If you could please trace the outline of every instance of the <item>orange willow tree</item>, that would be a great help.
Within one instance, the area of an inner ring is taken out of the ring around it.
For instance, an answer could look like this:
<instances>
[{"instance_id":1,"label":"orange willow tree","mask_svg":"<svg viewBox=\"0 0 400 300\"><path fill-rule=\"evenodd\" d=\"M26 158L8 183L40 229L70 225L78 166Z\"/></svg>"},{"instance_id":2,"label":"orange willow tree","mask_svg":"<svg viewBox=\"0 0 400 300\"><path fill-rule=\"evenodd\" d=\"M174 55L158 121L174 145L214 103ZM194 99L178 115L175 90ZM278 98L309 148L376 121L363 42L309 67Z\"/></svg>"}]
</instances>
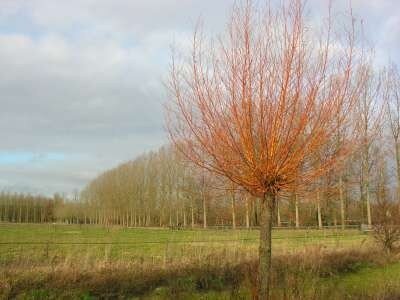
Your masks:
<instances>
[{"instance_id":1,"label":"orange willow tree","mask_svg":"<svg viewBox=\"0 0 400 300\"><path fill-rule=\"evenodd\" d=\"M276 196L280 193L300 188L332 168L348 151L348 144L341 144L322 162L316 163L317 154L331 142L337 130L337 124L348 124L353 104L359 95L361 75L357 72L360 61L356 54L352 18L350 30L344 30L341 36L334 31L330 19L317 30L305 22L303 1L299 0L285 3L278 7L268 6L261 10L250 1L234 6L226 31L216 39L207 39L196 29L190 55L179 64L173 56L169 84L172 99L167 106L167 125L171 139L186 158L201 167L227 178L261 200L259 262L259 297L266 300L269 296L271 257L271 229Z\"/></svg>"}]
</instances>

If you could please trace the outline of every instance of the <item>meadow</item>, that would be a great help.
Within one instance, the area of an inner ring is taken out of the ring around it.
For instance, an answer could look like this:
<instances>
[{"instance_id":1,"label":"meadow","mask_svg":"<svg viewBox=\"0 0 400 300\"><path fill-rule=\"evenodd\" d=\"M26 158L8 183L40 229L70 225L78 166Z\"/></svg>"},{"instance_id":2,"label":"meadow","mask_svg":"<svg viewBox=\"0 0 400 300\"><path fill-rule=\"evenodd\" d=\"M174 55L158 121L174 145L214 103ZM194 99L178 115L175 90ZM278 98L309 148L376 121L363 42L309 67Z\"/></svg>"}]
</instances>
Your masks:
<instances>
[{"instance_id":1,"label":"meadow","mask_svg":"<svg viewBox=\"0 0 400 300\"><path fill-rule=\"evenodd\" d=\"M33 263L46 262L46 260L63 259L102 259L123 261L142 260L149 260L153 262L178 259L180 261L197 256L212 254L217 251L232 252L245 250L250 256L256 254L258 247L258 230L252 230L240 229L236 230L226 229L214 229L176 230L156 228L141 228L109 227L85 225L39 224L1 224L0 229L0 262L4 263L29 261ZM310 245L331 248L357 246L370 242L369 236L357 230L350 230L326 229L322 230L308 229L280 229L273 232L273 246L277 252L285 252L298 250Z\"/></svg>"},{"instance_id":2,"label":"meadow","mask_svg":"<svg viewBox=\"0 0 400 300\"><path fill-rule=\"evenodd\" d=\"M131 228L82 225L42 224L16 224L2 223L0 229L0 297L6 299L152 299L251 299L254 292L257 268L258 230L207 229L179 230L152 228ZM340 230L336 229L278 229L273 231L273 298L281 299L387 299L388 295L400 295L400 267L397 256L388 256L378 249L370 235L355 229Z\"/></svg>"}]
</instances>

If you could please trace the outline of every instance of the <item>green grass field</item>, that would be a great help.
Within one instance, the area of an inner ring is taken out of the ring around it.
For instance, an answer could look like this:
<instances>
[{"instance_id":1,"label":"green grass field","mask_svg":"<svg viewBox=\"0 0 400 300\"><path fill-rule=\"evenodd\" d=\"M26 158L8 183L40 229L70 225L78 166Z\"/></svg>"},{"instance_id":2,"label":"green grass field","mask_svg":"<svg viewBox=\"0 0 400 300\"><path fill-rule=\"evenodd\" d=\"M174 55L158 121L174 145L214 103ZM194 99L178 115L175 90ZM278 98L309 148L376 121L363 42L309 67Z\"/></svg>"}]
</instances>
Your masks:
<instances>
[{"instance_id":1,"label":"green grass field","mask_svg":"<svg viewBox=\"0 0 400 300\"><path fill-rule=\"evenodd\" d=\"M0 225L0 298L37 299L94 299L105 297L121 296L125 299L169 299L173 297L179 299L251 299L251 288L250 279L255 270L258 246L258 230L178 230L147 228L130 228L49 224L4 224ZM306 230L280 229L273 231L273 257L276 273L274 294L280 299L288 293L287 299L379 299L392 295L400 295L400 266L397 259L381 263L376 260L382 255L374 245L372 237L357 230Z\"/></svg>"},{"instance_id":2,"label":"green grass field","mask_svg":"<svg viewBox=\"0 0 400 300\"><path fill-rule=\"evenodd\" d=\"M256 255L258 247L258 230L181 230L138 228L105 228L98 226L47 224L43 225L35 224L0 224L0 263L6 263L12 261L37 261L85 258L87 260L97 259L118 260L131 260L135 259L157 261L165 261L166 256L169 260L181 260L196 255L211 255L215 252L227 251L231 252L240 251L245 251L250 255ZM308 246L335 247L360 246L369 242L371 238L357 230L295 230L283 229L273 231L273 246L275 252L300 250Z\"/></svg>"}]
</instances>

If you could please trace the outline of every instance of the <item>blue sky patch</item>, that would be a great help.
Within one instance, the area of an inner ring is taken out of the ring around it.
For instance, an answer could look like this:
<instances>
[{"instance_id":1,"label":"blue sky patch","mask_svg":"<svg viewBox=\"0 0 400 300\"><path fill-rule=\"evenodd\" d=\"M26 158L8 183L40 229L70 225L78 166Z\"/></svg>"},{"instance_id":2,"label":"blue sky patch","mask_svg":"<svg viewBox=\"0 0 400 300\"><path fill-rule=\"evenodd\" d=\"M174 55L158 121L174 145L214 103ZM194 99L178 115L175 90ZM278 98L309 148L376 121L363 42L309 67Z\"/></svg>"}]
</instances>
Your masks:
<instances>
[{"instance_id":1,"label":"blue sky patch","mask_svg":"<svg viewBox=\"0 0 400 300\"><path fill-rule=\"evenodd\" d=\"M46 153L21 152L0 152L0 164L19 164L39 162L60 161L65 159L65 155L61 153L50 152Z\"/></svg>"}]
</instances>

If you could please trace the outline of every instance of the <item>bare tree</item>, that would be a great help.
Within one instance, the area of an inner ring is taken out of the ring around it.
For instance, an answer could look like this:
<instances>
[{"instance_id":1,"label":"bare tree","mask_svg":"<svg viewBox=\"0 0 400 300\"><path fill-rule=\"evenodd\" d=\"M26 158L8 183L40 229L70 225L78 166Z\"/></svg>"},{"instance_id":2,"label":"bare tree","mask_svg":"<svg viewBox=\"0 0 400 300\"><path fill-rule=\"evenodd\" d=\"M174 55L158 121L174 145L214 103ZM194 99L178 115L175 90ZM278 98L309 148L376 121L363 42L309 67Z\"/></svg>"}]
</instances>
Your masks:
<instances>
[{"instance_id":1,"label":"bare tree","mask_svg":"<svg viewBox=\"0 0 400 300\"><path fill-rule=\"evenodd\" d=\"M260 221L259 274L259 298L269 299L271 256L271 234L273 215L276 205L276 195L285 190L304 185L329 170L349 151L347 143L340 145L329 158L318 165L310 163L315 154L332 139L337 127L335 120L341 117L340 124L346 124L349 113L360 92L360 84L354 80L356 64L353 26L340 37L335 39L335 52L332 51L331 21L316 40L314 31L305 25L303 14L304 6L301 0L289 2L276 9L269 7L258 11L250 0L243 6L235 6L225 35L220 36L217 42L206 43L199 29L194 36L191 55L186 63L178 64L175 56L172 62L169 86L172 100L167 109L167 124L171 139L182 153L196 165L227 178L260 199L261 206Z\"/></svg>"},{"instance_id":2,"label":"bare tree","mask_svg":"<svg viewBox=\"0 0 400 300\"><path fill-rule=\"evenodd\" d=\"M317 185L316 190L316 197L317 209L318 227L320 229L322 229L323 226L322 221L321 206L320 189L319 185Z\"/></svg>"},{"instance_id":3,"label":"bare tree","mask_svg":"<svg viewBox=\"0 0 400 300\"><path fill-rule=\"evenodd\" d=\"M392 64L382 73L382 79L383 83L382 92L386 107L386 113L391 135L393 139L394 151L396 164L397 184L397 190L396 195L397 199L400 203L400 74L398 70L396 65Z\"/></svg>"},{"instance_id":4,"label":"bare tree","mask_svg":"<svg viewBox=\"0 0 400 300\"><path fill-rule=\"evenodd\" d=\"M372 148L374 140L374 138L379 131L381 123L381 115L380 103L378 102L379 86L379 82L370 65L361 66L365 71L365 79L363 83L363 87L361 96L359 99L356 112L358 117L357 120L357 127L358 133L361 139L361 149L360 153L361 159L360 186L362 211L364 214L365 208L367 213L367 222L368 226L372 225L371 211L370 182L370 174L373 162Z\"/></svg>"},{"instance_id":5,"label":"bare tree","mask_svg":"<svg viewBox=\"0 0 400 300\"><path fill-rule=\"evenodd\" d=\"M383 196L378 199L376 207L375 216L376 221L373 227L375 240L376 239L386 251L391 252L397 249L398 245L400 241L400 213L398 201L394 202L390 201L387 197Z\"/></svg>"}]
</instances>

